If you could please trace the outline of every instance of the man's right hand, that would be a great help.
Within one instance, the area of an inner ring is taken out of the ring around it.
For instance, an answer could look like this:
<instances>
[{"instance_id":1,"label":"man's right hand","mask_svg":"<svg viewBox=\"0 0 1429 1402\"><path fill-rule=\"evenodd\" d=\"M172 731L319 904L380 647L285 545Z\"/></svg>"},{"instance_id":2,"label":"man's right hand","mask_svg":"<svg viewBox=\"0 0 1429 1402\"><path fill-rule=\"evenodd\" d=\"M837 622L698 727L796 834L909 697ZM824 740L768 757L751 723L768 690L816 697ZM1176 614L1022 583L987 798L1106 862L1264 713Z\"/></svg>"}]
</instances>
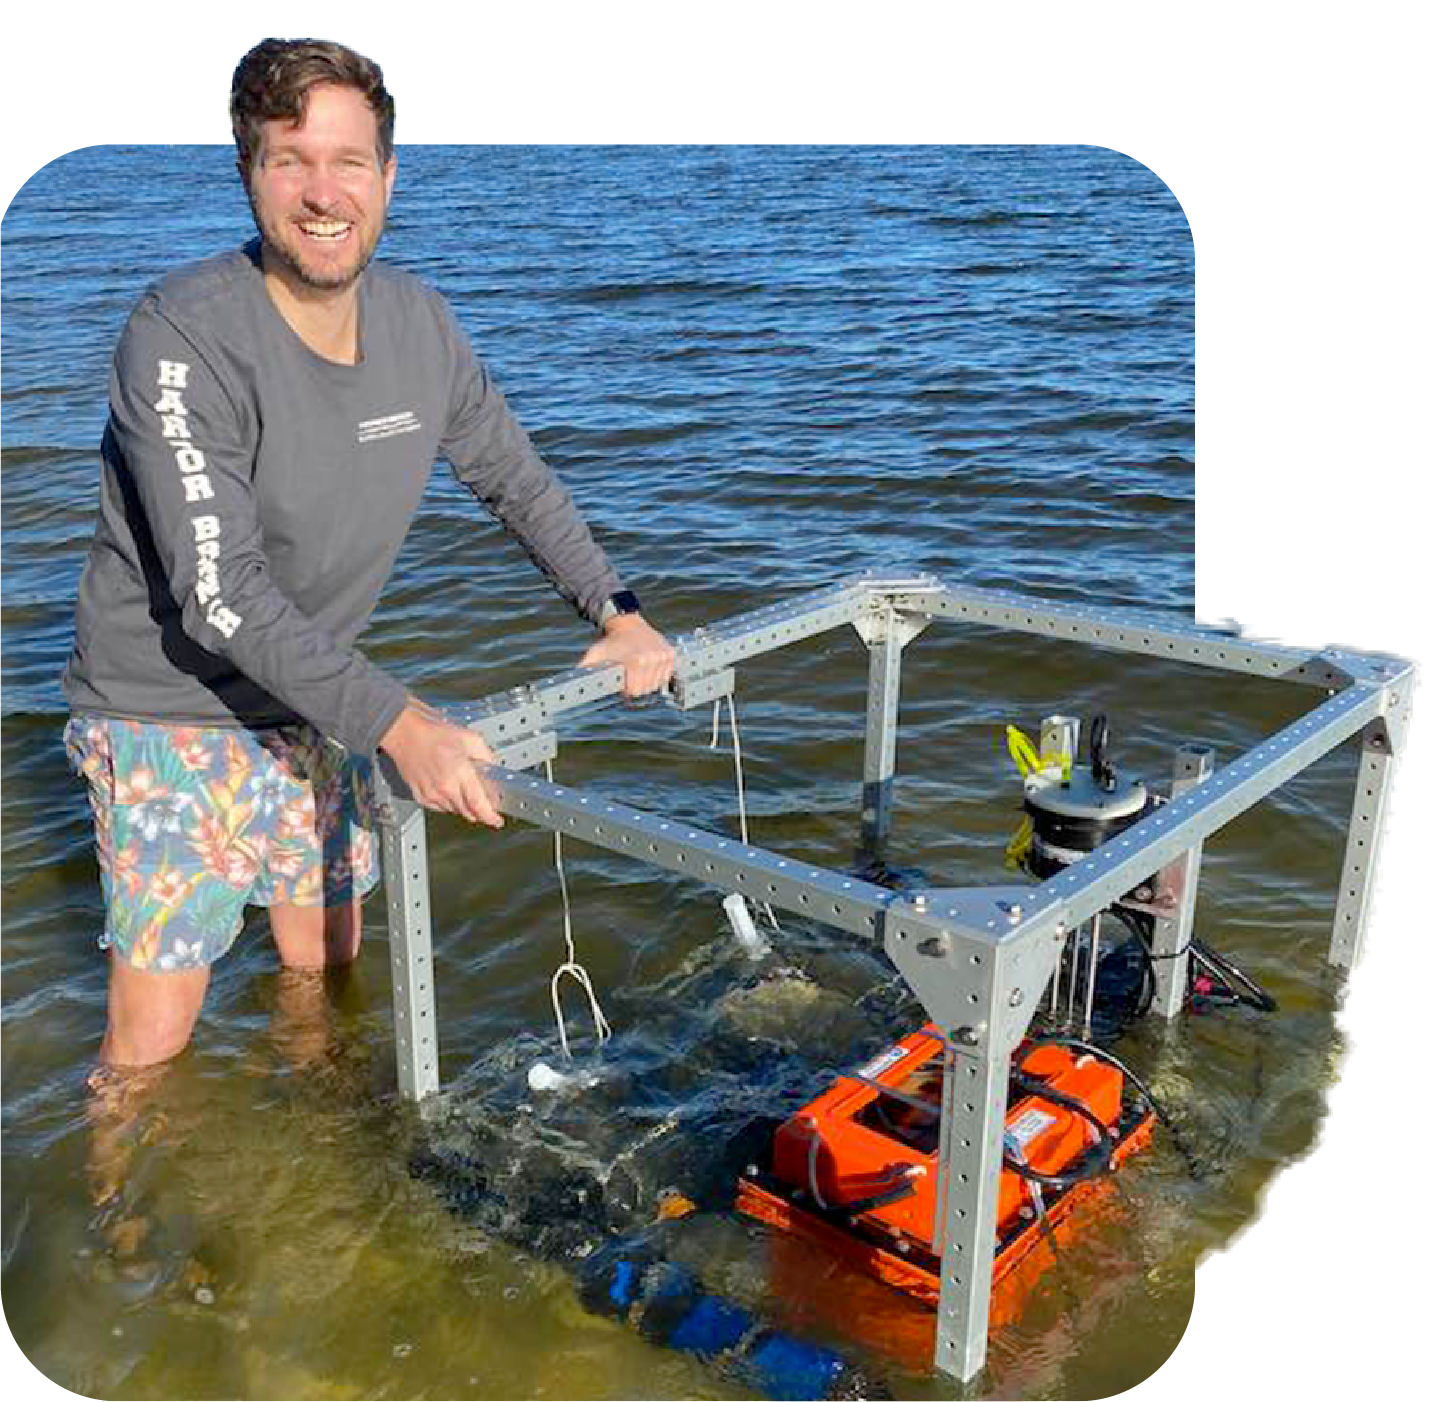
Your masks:
<instances>
[{"instance_id":1,"label":"man's right hand","mask_svg":"<svg viewBox=\"0 0 1429 1402\"><path fill-rule=\"evenodd\" d=\"M505 824L476 765L491 762L495 756L479 733L449 722L425 703L412 699L383 737L379 747L393 760L416 801L426 808L457 814L468 821L496 828Z\"/></svg>"}]
</instances>

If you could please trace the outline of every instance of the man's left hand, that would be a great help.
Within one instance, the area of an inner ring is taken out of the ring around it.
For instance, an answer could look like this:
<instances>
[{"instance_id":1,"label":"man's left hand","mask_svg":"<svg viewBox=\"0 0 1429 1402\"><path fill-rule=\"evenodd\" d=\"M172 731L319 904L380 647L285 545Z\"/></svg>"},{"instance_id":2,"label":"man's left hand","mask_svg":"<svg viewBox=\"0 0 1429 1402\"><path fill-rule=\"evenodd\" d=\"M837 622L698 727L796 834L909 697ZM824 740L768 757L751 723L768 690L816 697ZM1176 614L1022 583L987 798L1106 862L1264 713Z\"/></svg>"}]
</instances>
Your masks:
<instances>
[{"instance_id":1,"label":"man's left hand","mask_svg":"<svg viewBox=\"0 0 1429 1402\"><path fill-rule=\"evenodd\" d=\"M630 698L658 692L668 685L674 671L675 653L669 642L638 613L613 616L604 626L602 637L584 654L579 665L585 668L618 663L624 670L623 694Z\"/></svg>"}]
</instances>

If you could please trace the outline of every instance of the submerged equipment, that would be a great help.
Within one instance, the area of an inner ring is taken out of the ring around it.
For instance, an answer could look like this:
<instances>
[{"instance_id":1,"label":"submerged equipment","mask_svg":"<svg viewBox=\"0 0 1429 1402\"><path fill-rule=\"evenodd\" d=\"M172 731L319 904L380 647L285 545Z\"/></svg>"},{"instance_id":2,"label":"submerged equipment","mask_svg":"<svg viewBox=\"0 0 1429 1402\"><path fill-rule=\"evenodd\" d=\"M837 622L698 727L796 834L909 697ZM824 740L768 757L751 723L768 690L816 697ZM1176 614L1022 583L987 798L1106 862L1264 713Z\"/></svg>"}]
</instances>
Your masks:
<instances>
[{"instance_id":1,"label":"submerged equipment","mask_svg":"<svg viewBox=\"0 0 1429 1402\"><path fill-rule=\"evenodd\" d=\"M1163 1108L1132 1069L1096 1042L1069 1036L1080 990L1085 1037L1114 1035L1149 1010L1155 991L1153 881L1099 913L1068 941L1045 1007L1011 1061L997 1212L991 1324L1012 1318L1025 1291L1056 1254L1054 1231L1074 1232L1076 1215L1129 1156L1145 1146L1161 1120L1196 1174L1199 1167ZM924 1305L937 1306L942 1262L938 1253L938 1149L945 1090L958 1050L930 1022L836 1082L783 1122L767 1154L740 1178L737 1209L805 1244L822 1248ZM1123 833L1162 804L1137 775L1119 771L1109 755L1110 722L1100 714L1090 724L1087 762L1077 762L1078 722L1060 715L1045 722L1041 748L1016 727L1007 727L1008 748L1023 777L1024 825L1009 848L1009 860L1037 878L1051 877ZM1190 996L1273 1011L1276 1003L1248 974L1195 938L1189 947L1197 973ZM866 1339L876 1347L888 1345L886 1321ZM790 1278L812 1273L793 1263ZM833 1317L847 1319L834 1301Z\"/></svg>"},{"instance_id":2,"label":"submerged equipment","mask_svg":"<svg viewBox=\"0 0 1429 1402\"><path fill-rule=\"evenodd\" d=\"M650 1342L715 1363L762 1397L791 1400L861 1398L883 1395L864 1373L836 1351L772 1326L741 1304L706 1291L690 1269L642 1248L642 1244L621 1242L603 1251L581 1270L582 1301L593 1311L632 1323Z\"/></svg>"},{"instance_id":3,"label":"submerged equipment","mask_svg":"<svg viewBox=\"0 0 1429 1402\"><path fill-rule=\"evenodd\" d=\"M844 1029L838 1045L864 1051L880 1040L877 1026L788 966L755 965L733 941L713 947L672 974L657 996L640 1005L619 994L634 1030L573 1065L562 1058L554 1037L520 1033L468 1068L462 1092L434 1098L425 1109L407 1167L464 1225L461 1241L484 1238L564 1270L585 1308L627 1325L653 1344L700 1359L741 1389L772 1398L873 1397L888 1395L878 1376L833 1332L806 1329L766 1307L763 1273L749 1271L747 1226L731 1210L738 1171L767 1145L777 1122L768 1107L794 1104L798 1085L817 1073L821 1061L783 1053L776 1036L792 1027L815 1028L834 1011Z\"/></svg>"},{"instance_id":4,"label":"submerged equipment","mask_svg":"<svg viewBox=\"0 0 1429 1402\"><path fill-rule=\"evenodd\" d=\"M936 1306L940 1288L937 1246L937 1159L944 1080L956 1053L930 1023L836 1082L782 1124L766 1159L740 1180L737 1205L741 1212L837 1255L924 1305ZM993 1276L995 1321L1015 1312L1015 1297L1004 1287L1016 1269L1100 1182L1148 1141L1156 1115L1145 1091L1128 1083L1119 1064L1090 1045L1074 1048L1047 1042L1027 1042L1014 1057L997 1212L997 1249Z\"/></svg>"},{"instance_id":5,"label":"submerged equipment","mask_svg":"<svg viewBox=\"0 0 1429 1402\"><path fill-rule=\"evenodd\" d=\"M945 1078L956 1053L933 1025L926 1025L846 1076L780 1125L768 1154L739 1180L738 1210L813 1248L828 1252L923 1305L937 1306L940 1264L937 1248L937 1155ZM993 1324L1015 1317L1028 1287L1056 1256L1052 1233L1105 1185L1106 1178L1149 1141L1156 1118L1155 1102L1115 1058L1084 1042L1069 1046L1047 1040L1025 1043L1013 1060L997 1209L997 1244L993 1278ZM874 1349L916 1366L926 1361L930 1335L914 1321L889 1321L887 1313L849 1312L838 1289L814 1312ZM791 1287L805 1291L818 1272L800 1271L795 1257L786 1272Z\"/></svg>"}]
</instances>

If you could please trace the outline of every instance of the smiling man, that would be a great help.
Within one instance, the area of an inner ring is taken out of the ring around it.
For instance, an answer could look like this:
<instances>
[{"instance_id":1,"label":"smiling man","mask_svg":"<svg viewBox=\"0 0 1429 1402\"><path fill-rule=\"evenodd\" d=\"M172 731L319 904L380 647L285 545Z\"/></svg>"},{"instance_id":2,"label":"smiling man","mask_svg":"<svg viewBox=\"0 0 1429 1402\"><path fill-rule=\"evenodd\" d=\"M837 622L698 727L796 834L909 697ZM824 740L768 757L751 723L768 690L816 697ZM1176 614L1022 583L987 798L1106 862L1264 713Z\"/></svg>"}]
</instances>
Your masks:
<instances>
[{"instance_id":1,"label":"smiling man","mask_svg":"<svg viewBox=\"0 0 1429 1402\"><path fill-rule=\"evenodd\" d=\"M155 1065L187 1045L215 962L234 942L248 904L267 905L281 962L294 969L349 963L359 951L361 899L377 879L366 792L372 755L386 751L423 805L495 827L502 825L474 763L491 757L478 735L448 723L356 650L438 457L507 528L566 600L601 633L581 662L620 664L630 696L662 688L672 675L673 650L643 618L558 481L541 461L435 290L374 260L396 178L392 102L376 64L335 43L265 40L236 69L230 100L239 171L259 232L252 244L171 273L141 298L118 345L111 377L98 526L81 587L66 688L73 714L65 736L73 763L88 782L108 913L101 945L110 950L109 1020L99 1059L110 1067Z\"/></svg>"}]
</instances>

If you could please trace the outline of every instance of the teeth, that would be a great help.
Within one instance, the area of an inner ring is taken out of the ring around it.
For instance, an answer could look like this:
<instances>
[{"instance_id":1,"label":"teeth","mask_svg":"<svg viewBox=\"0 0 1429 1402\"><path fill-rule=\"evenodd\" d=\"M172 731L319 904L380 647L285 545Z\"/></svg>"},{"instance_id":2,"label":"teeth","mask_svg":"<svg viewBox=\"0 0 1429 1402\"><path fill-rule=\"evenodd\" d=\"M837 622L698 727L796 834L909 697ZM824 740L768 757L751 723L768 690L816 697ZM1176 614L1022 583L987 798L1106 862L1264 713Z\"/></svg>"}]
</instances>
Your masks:
<instances>
[{"instance_id":1,"label":"teeth","mask_svg":"<svg viewBox=\"0 0 1429 1402\"><path fill-rule=\"evenodd\" d=\"M336 238L346 233L351 226L347 222L339 221L312 221L300 224L302 231L310 236L322 238Z\"/></svg>"}]
</instances>

